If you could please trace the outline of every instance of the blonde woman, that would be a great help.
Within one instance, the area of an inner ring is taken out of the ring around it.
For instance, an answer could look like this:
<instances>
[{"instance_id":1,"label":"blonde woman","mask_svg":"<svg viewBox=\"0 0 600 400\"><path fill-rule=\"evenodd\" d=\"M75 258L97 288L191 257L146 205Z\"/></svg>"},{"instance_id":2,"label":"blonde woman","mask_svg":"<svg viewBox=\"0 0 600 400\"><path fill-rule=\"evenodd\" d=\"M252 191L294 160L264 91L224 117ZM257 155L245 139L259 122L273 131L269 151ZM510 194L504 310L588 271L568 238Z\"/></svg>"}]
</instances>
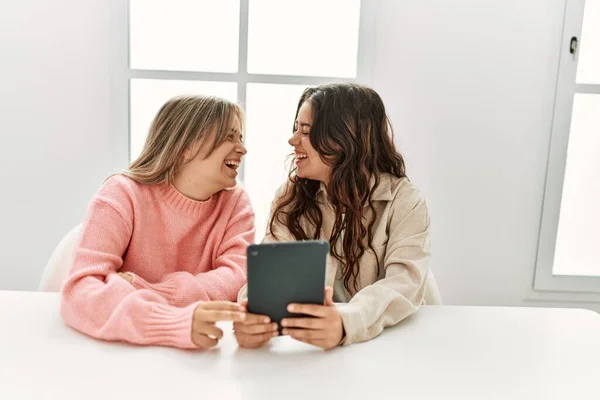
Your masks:
<instances>
[{"instance_id":1,"label":"blonde woman","mask_svg":"<svg viewBox=\"0 0 600 400\"><path fill-rule=\"evenodd\" d=\"M110 177L101 188L91 203L69 277L62 291L61 316L69 326L98 339L121 341L144 345L160 345L191 349L215 346L223 333L214 323L220 320L241 321L245 316L242 308L232 302L246 280L246 247L254 241L254 215L247 193L236 183L237 169L246 151L242 141L243 114L239 106L223 99L212 97L183 97L170 100L157 113L141 154L124 173Z\"/></svg>"}]
</instances>

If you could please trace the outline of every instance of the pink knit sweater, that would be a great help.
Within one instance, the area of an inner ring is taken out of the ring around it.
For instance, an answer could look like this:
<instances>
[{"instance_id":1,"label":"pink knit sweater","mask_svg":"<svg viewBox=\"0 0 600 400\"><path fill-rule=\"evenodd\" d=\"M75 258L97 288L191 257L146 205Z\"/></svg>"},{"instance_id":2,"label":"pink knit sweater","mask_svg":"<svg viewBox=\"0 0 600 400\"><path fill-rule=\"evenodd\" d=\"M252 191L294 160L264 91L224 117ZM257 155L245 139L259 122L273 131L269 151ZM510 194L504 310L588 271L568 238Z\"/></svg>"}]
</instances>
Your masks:
<instances>
[{"instance_id":1,"label":"pink knit sweater","mask_svg":"<svg viewBox=\"0 0 600 400\"><path fill-rule=\"evenodd\" d=\"M216 300L236 300L237 293L246 280L246 247L254 241L254 214L247 194L241 187L219 192L203 203L183 197L171 184L143 185L120 174L108 179L91 203L69 277L62 290L61 315L67 324L84 333L97 338L149 345L161 345L185 348L196 348L190 338L193 312L199 301ZM127 272L133 275L132 285L116 273Z\"/></svg>"}]
</instances>

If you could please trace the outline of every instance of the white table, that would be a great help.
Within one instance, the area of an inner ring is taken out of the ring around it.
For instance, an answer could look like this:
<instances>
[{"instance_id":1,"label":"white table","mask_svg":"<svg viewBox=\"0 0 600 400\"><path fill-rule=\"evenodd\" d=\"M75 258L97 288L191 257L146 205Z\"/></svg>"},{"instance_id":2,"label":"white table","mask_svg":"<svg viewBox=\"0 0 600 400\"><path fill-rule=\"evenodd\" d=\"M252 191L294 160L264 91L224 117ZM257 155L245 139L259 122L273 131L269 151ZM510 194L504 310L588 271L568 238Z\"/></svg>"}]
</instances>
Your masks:
<instances>
[{"instance_id":1,"label":"white table","mask_svg":"<svg viewBox=\"0 0 600 400\"><path fill-rule=\"evenodd\" d=\"M369 342L325 352L286 338L278 338L268 347L258 350L244 350L237 347L230 332L213 351L191 351L154 347L139 347L93 340L63 325L58 312L59 298L57 294L0 291L0 400L41 399L173 399L310 399L450 399L600 399L600 315L590 311L557 309L470 307L426 307L397 327L388 329L378 338Z\"/></svg>"}]
</instances>

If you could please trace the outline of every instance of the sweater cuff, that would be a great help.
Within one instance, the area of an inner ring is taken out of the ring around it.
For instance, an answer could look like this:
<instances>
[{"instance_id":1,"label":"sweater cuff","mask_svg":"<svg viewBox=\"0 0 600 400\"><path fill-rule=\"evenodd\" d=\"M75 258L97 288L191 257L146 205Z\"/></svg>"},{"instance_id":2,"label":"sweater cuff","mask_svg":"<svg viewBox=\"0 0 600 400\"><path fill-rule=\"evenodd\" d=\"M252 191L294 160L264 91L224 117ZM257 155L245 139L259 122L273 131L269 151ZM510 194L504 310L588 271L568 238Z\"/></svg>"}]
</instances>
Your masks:
<instances>
[{"instance_id":1,"label":"sweater cuff","mask_svg":"<svg viewBox=\"0 0 600 400\"><path fill-rule=\"evenodd\" d=\"M347 303L335 304L342 319L343 329L345 331L345 335L340 344L342 347L360 341L362 336L364 336L361 332L364 326L362 315L358 305Z\"/></svg>"},{"instance_id":2,"label":"sweater cuff","mask_svg":"<svg viewBox=\"0 0 600 400\"><path fill-rule=\"evenodd\" d=\"M198 349L192 340L192 327L193 315L198 303L194 303L184 308L179 308L163 304L155 304L151 310L149 315L145 333L146 337L153 342L162 342L167 345L184 349Z\"/></svg>"}]
</instances>

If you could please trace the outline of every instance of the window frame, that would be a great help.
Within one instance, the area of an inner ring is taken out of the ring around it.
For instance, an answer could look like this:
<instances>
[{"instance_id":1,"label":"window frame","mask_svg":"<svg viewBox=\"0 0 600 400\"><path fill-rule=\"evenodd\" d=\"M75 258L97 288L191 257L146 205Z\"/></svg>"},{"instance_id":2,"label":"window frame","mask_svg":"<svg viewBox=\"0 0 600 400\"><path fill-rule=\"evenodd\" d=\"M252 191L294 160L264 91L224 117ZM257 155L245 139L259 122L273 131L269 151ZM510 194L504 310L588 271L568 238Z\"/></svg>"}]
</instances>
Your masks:
<instances>
[{"instance_id":1,"label":"window frame","mask_svg":"<svg viewBox=\"0 0 600 400\"><path fill-rule=\"evenodd\" d=\"M113 110L115 118L114 129L121 133L121 137L127 137L126 152L126 163L130 163L130 137L131 133L130 122L130 83L132 79L146 79L204 81L233 82L238 84L238 102L245 110L246 98L246 88L248 83L292 84L311 86L327 83L349 81L362 82L369 82L371 77L371 65L373 46L369 46L374 36L375 24L375 8L371 2L360 0L359 33L357 55L357 73L355 78L283 75L251 74L247 72L248 46L249 0L240 0L239 31L239 44L238 71L233 73L131 69L129 55L129 24L130 0L124 1L113 0L112 17L113 25L112 34L118 55L113 62L112 71L115 71L112 87L112 98ZM238 170L238 180L244 182L245 160ZM122 149L118 158L123 159Z\"/></svg>"},{"instance_id":2,"label":"window frame","mask_svg":"<svg viewBox=\"0 0 600 400\"><path fill-rule=\"evenodd\" d=\"M571 37L576 37L581 41L585 0L565 0L564 19L556 84L548 160L545 181L545 186L539 239L533 286L534 292L570 292L572 300L595 301L600 300L600 277L592 276L564 275L557 275L553 273L554 256L558 230L560 211L567 158L567 154L574 97L575 93L587 93L600 94L600 84L581 84L576 82L577 66L580 44L574 56L569 52ZM531 296L539 298L544 296Z\"/></svg>"}]
</instances>

